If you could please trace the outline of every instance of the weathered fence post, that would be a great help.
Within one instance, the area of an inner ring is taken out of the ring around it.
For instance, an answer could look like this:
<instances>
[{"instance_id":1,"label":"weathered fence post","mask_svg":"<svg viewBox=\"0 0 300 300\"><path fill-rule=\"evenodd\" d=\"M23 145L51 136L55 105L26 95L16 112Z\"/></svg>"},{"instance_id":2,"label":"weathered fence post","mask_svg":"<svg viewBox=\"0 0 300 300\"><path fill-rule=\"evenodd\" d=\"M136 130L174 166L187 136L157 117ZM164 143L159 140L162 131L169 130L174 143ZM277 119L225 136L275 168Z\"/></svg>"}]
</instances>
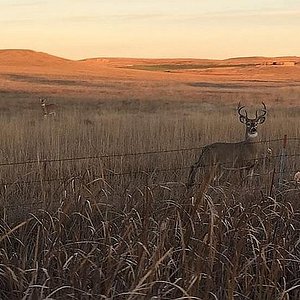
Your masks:
<instances>
[{"instance_id":1,"label":"weathered fence post","mask_svg":"<svg viewBox=\"0 0 300 300\"><path fill-rule=\"evenodd\" d=\"M284 135L283 143L280 154L280 161L279 178L279 185L282 185L283 183L284 176L286 164L287 153L286 149L287 143L287 135Z\"/></svg>"}]
</instances>

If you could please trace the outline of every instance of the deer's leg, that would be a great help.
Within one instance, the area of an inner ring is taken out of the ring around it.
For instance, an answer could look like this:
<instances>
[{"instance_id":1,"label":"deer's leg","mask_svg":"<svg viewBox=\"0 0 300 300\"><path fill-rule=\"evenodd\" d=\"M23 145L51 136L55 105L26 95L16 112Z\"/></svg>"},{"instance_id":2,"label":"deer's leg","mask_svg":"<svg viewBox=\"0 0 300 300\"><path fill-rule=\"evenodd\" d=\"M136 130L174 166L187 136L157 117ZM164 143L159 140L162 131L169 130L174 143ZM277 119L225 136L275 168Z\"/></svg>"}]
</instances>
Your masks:
<instances>
[{"instance_id":1,"label":"deer's leg","mask_svg":"<svg viewBox=\"0 0 300 300\"><path fill-rule=\"evenodd\" d=\"M240 178L239 183L239 184L241 187L244 183L246 178L245 174L245 170L244 169L240 169L239 172L239 180Z\"/></svg>"},{"instance_id":2,"label":"deer's leg","mask_svg":"<svg viewBox=\"0 0 300 300\"><path fill-rule=\"evenodd\" d=\"M199 167L197 164L193 164L195 165L192 165L190 171L188 179L187 187L191 187L193 186L195 182L195 178Z\"/></svg>"},{"instance_id":3,"label":"deer's leg","mask_svg":"<svg viewBox=\"0 0 300 300\"><path fill-rule=\"evenodd\" d=\"M201 154L197 162L191 166L188 178L187 186L188 188L192 187L195 183L195 179L199 168L201 167L202 161L202 154Z\"/></svg>"},{"instance_id":4,"label":"deer's leg","mask_svg":"<svg viewBox=\"0 0 300 300\"><path fill-rule=\"evenodd\" d=\"M240 172L241 184L249 184L253 182L254 174L254 170L255 164L251 164L246 168L241 169Z\"/></svg>"}]
</instances>

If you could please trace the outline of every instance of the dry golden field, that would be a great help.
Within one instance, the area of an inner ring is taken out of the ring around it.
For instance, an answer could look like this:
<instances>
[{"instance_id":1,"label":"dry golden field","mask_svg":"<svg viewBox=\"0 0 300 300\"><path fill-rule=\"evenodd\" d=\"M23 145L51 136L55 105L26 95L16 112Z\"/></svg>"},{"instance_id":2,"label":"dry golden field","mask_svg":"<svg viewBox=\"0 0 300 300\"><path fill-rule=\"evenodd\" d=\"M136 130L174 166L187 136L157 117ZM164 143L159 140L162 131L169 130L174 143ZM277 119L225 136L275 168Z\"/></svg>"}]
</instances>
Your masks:
<instances>
[{"instance_id":1,"label":"dry golden field","mask_svg":"<svg viewBox=\"0 0 300 300\"><path fill-rule=\"evenodd\" d=\"M35 60L28 65L22 52L19 57L6 54L5 63L0 64L0 166L1 172L0 201L0 299L280 299L284 300L300 298L299 204L300 187L293 179L294 173L300 169L300 88L297 77L298 67L278 67L271 75L267 65L258 76L252 66L247 66L248 77L240 81L236 66L226 75L221 65L214 72L222 72L221 78L214 74L204 81L198 69L174 71L170 66L175 62L155 61L161 68L153 70L153 62L139 61L144 70L132 69L132 60L104 60L100 62L107 65L100 72L95 61L72 62L63 60L56 61ZM267 165L257 170L253 180L241 183L231 180L213 181L211 177L192 191L187 191L186 184L189 169L200 154L202 146L217 141L235 142L244 139L244 127L238 120L236 108L239 101L246 104L249 114L253 115L263 101L268 105L267 121L259 127L259 138L266 148L272 148L272 158ZM281 186L279 181L281 140L285 134L288 135L287 158ZM44 118L39 101L40 96L57 105L57 116Z\"/></svg>"}]
</instances>

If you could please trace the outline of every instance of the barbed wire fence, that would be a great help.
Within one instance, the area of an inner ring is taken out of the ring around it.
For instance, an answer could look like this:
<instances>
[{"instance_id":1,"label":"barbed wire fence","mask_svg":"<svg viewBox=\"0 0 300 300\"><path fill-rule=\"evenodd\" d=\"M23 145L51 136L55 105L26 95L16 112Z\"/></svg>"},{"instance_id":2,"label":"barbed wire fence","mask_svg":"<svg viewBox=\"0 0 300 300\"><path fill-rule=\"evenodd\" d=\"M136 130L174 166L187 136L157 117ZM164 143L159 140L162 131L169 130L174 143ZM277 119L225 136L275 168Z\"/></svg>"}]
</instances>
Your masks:
<instances>
[{"instance_id":1,"label":"barbed wire fence","mask_svg":"<svg viewBox=\"0 0 300 300\"><path fill-rule=\"evenodd\" d=\"M64 158L51 158L43 159L41 158L33 160L20 161L12 162L13 161L0 163L0 168L5 166L10 167L33 164L45 165L49 163L70 162L75 162L85 160L99 160L107 158L120 158L138 156L143 156L155 154L168 154L182 152L194 151L196 150L201 151L205 146L195 147L175 149L150 151L129 153L121 153L107 154L91 156L70 157ZM263 144L275 142L282 142L282 146L279 154L267 156L268 159L279 159L280 169L275 173L281 174L286 172L286 166L288 158L296 157L300 157L300 152L298 153L289 154L287 151L287 146L288 142L295 141L299 142L299 152L300 150L300 138L289 138L285 137L280 139L265 140L256 142L254 143ZM138 174L142 173L146 174L153 171L158 172L178 171L179 170L189 169L192 165L192 161L190 165L183 166L175 168L158 168L151 170L145 170L122 172L114 172L113 170L107 169L105 170L112 176L121 176ZM243 160L244 163L263 160L266 158L265 154L264 156ZM221 164L217 162L216 163L203 165L202 167L212 167ZM15 181L11 182L5 182L1 181L0 185L8 185L16 183ZM19 181L19 183L30 183L34 181ZM57 178L58 182L59 181L69 178ZM225 164L234 164L234 161L230 161ZM55 181L55 178L46 180L43 181ZM294 169L296 170L291 171L298 171L298 169Z\"/></svg>"},{"instance_id":2,"label":"barbed wire fence","mask_svg":"<svg viewBox=\"0 0 300 300\"><path fill-rule=\"evenodd\" d=\"M294 174L300 170L299 159L300 153L295 151L300 150L300 138L289 138L285 135L284 138L259 141L254 143L262 144L281 143L279 147L279 153L274 155L268 155L267 159L275 161L272 171L257 174L255 175L260 177L267 176L272 172L272 176L277 175L278 177L278 185L283 185L285 179L288 173L290 178ZM69 163L86 160L90 161L111 158L138 157L140 156L155 155L189 152L194 151L201 151L205 146L196 147L162 150L155 150L141 152L127 153L120 153L106 154L91 156L83 156L75 157L38 159L22 161L10 161L0 163L0 173L1 171L1 167L14 167L24 165L38 165L46 169L47 164L64 162ZM153 168L145 170L134 170L122 172L116 172L110 169L103 169L102 172L105 173L105 177L113 177L134 176L141 174L148 176L155 174L182 171L188 171L194 162L189 163L191 164L170 168ZM61 176L50 178L40 178L37 180L18 180L6 181L1 178L0 186L5 187L16 185L28 185L36 183L40 183L63 182L67 183L75 180L82 179L84 175L80 174L74 174L71 176ZM298 142L299 146L294 147L294 153L289 153L287 149L290 142ZM266 155L261 157L245 160L244 162L262 161L266 159ZM292 168L287 169L288 161L292 158L295 160ZM211 168L221 164L217 163L204 165L202 167L207 168L207 167ZM225 164L232 164L235 162L229 162ZM9 205L5 205L5 207L9 207ZM184 178L185 181L188 178Z\"/></svg>"},{"instance_id":3,"label":"barbed wire fence","mask_svg":"<svg viewBox=\"0 0 300 300\"><path fill-rule=\"evenodd\" d=\"M182 148L176 149L160 150L156 150L141 152L127 153L123 153L107 154L92 156L87 156L73 157L65 158L43 159L39 159L23 161L11 162L0 163L0 167L3 166L10 166L30 164L44 163L57 162L72 161L87 160L107 158L114 158L132 156L138 156L154 154L171 153L189 151L198 150L202 150L206 145L199 147ZM266 140L254 142L252 144L259 144L277 142L284 142L286 143L292 141L298 141L300 144L300 138L291 138L283 137L285 138Z\"/></svg>"}]
</instances>

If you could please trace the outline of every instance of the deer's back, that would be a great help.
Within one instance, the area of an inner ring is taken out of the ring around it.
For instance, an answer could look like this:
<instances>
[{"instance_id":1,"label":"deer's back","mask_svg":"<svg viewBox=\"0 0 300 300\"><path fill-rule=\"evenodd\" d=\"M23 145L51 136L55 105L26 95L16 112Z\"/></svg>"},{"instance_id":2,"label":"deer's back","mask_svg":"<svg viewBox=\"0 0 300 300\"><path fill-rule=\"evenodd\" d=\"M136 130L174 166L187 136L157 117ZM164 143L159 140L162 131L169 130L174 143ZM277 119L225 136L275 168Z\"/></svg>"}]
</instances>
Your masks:
<instances>
[{"instance_id":1,"label":"deer's back","mask_svg":"<svg viewBox=\"0 0 300 300\"><path fill-rule=\"evenodd\" d=\"M230 166L238 166L247 165L247 161L255 159L257 152L256 145L248 143L243 141L244 142L230 143L216 143L209 145L205 146L203 150L202 159L203 163L209 165L217 163L224 163Z\"/></svg>"}]
</instances>

